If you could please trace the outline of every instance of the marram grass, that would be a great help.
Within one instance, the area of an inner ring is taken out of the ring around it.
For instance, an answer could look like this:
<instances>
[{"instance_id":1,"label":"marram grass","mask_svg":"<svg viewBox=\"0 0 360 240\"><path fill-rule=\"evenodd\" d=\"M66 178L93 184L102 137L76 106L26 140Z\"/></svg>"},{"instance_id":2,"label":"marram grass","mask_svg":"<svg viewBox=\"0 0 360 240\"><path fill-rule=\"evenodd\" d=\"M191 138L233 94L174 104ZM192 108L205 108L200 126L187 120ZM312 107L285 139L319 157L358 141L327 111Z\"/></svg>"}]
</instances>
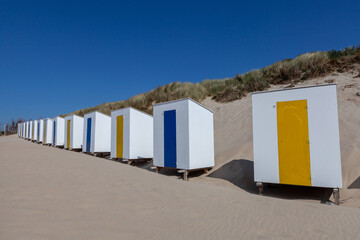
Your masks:
<instances>
[{"instance_id":1,"label":"marram grass","mask_svg":"<svg viewBox=\"0 0 360 240\"><path fill-rule=\"evenodd\" d=\"M148 92L137 95L126 100L108 103L104 103L96 106L76 111L66 115L75 114L82 116L89 112L98 111L109 115L113 110L130 106L151 114L153 104L163 102L189 97L197 101L199 101L209 96L219 102L227 102L239 99L250 92L266 90L271 84L279 84L294 83L316 77L322 76L338 69L343 69L356 63L360 63L360 46L337 51L335 50L323 52L313 52L300 55L294 59L287 59L255 71L251 71L231 78L221 79L205 80L199 83L179 82L175 82L159 87Z\"/></svg>"}]
</instances>

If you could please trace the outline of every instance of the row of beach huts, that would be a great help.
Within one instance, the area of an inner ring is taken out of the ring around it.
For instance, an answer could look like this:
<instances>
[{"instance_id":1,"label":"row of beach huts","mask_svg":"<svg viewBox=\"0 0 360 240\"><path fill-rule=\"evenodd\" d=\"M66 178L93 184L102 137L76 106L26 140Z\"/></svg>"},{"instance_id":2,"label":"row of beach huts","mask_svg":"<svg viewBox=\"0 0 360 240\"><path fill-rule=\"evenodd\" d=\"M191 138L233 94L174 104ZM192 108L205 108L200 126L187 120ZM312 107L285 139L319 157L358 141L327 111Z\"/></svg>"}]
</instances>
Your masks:
<instances>
[{"instance_id":1,"label":"row of beach huts","mask_svg":"<svg viewBox=\"0 0 360 240\"><path fill-rule=\"evenodd\" d=\"M173 168L184 174L185 181L190 170L208 170L214 166L214 123L212 111L189 98L153 105L153 116L130 107L113 111L110 116L97 112L88 113L81 117L74 115L36 120L20 123L18 130L18 135L23 138L47 145L73 150L80 150L85 153L101 155L109 155L112 159L131 162L138 160L153 161L153 167L157 171L163 168ZM259 194L263 192L263 183L294 185L329 188L333 188L335 201L339 205L339 190L342 186L340 144L336 84L323 85L252 93L252 114L254 169L254 181L259 188ZM240 131L232 133L242 135Z\"/></svg>"},{"instance_id":2,"label":"row of beach huts","mask_svg":"<svg viewBox=\"0 0 360 240\"><path fill-rule=\"evenodd\" d=\"M111 116L95 111L86 114L82 117L75 115L69 115L64 118L60 117L40 119L19 123L18 132L19 137L50 146L80 151L99 156L105 156L109 155L112 159L130 162L139 160L144 161L149 161L153 159L153 164L157 171L164 167L178 169L183 173L185 181L190 170L202 170L206 171L214 166L214 139L213 112L192 99L187 98L169 102L155 104L153 110L153 116L131 107L116 110L111 112Z\"/></svg>"}]
</instances>

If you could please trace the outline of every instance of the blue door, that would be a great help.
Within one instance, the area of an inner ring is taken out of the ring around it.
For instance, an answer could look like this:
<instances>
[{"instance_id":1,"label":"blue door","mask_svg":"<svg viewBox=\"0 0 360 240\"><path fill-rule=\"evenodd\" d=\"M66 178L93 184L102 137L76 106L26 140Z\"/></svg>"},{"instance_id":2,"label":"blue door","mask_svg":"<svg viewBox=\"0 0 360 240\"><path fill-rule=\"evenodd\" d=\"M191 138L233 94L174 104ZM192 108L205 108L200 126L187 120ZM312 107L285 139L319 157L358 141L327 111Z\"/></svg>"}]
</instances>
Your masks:
<instances>
[{"instance_id":1,"label":"blue door","mask_svg":"<svg viewBox=\"0 0 360 240\"><path fill-rule=\"evenodd\" d=\"M87 121L87 130L86 145L86 152L90 152L91 138L91 118L88 118Z\"/></svg>"},{"instance_id":2,"label":"blue door","mask_svg":"<svg viewBox=\"0 0 360 240\"><path fill-rule=\"evenodd\" d=\"M56 121L54 121L53 128L53 146L55 146L56 134Z\"/></svg>"},{"instance_id":3,"label":"blue door","mask_svg":"<svg viewBox=\"0 0 360 240\"><path fill-rule=\"evenodd\" d=\"M176 149L176 110L171 110L167 111L164 111L164 165L165 167L169 167L176 168L176 158L177 154Z\"/></svg>"}]
</instances>

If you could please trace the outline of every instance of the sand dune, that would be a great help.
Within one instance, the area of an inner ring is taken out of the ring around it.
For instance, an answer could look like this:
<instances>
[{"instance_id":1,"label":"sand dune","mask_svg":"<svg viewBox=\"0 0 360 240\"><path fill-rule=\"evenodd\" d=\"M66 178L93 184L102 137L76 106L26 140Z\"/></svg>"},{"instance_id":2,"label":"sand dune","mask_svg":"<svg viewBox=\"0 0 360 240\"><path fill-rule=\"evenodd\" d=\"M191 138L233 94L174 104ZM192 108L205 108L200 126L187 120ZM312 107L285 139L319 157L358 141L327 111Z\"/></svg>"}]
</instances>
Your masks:
<instances>
[{"instance_id":1,"label":"sand dune","mask_svg":"<svg viewBox=\"0 0 360 240\"><path fill-rule=\"evenodd\" d=\"M360 233L360 210L355 208L332 206L271 198L259 196L235 189L230 189L192 181L186 182L123 164L74 152L47 147L10 136L0 138L0 239L162 239L319 239L356 239Z\"/></svg>"}]
</instances>

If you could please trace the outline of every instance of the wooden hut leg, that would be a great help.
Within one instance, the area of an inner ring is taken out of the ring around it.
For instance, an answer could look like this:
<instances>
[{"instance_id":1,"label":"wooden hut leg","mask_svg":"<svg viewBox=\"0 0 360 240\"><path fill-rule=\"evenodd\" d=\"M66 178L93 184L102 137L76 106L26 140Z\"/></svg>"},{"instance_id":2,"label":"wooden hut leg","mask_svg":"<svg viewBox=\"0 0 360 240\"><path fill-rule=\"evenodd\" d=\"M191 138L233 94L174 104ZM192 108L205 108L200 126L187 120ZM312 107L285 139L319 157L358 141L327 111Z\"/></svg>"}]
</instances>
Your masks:
<instances>
[{"instance_id":1,"label":"wooden hut leg","mask_svg":"<svg viewBox=\"0 0 360 240\"><path fill-rule=\"evenodd\" d=\"M335 200L335 204L338 205L340 205L340 200L339 189L338 188L334 188L333 191L333 195Z\"/></svg>"},{"instance_id":2,"label":"wooden hut leg","mask_svg":"<svg viewBox=\"0 0 360 240\"><path fill-rule=\"evenodd\" d=\"M264 183L258 182L256 184L259 188L259 195L261 195L262 197L263 193L263 184Z\"/></svg>"},{"instance_id":3,"label":"wooden hut leg","mask_svg":"<svg viewBox=\"0 0 360 240\"><path fill-rule=\"evenodd\" d=\"M128 165L131 165L132 161L129 159L127 162Z\"/></svg>"},{"instance_id":4,"label":"wooden hut leg","mask_svg":"<svg viewBox=\"0 0 360 240\"><path fill-rule=\"evenodd\" d=\"M160 169L159 167L156 167L156 173L159 173Z\"/></svg>"},{"instance_id":5,"label":"wooden hut leg","mask_svg":"<svg viewBox=\"0 0 360 240\"><path fill-rule=\"evenodd\" d=\"M183 175L183 179L184 181L188 181L188 175L189 171L188 170L184 170Z\"/></svg>"}]
</instances>

